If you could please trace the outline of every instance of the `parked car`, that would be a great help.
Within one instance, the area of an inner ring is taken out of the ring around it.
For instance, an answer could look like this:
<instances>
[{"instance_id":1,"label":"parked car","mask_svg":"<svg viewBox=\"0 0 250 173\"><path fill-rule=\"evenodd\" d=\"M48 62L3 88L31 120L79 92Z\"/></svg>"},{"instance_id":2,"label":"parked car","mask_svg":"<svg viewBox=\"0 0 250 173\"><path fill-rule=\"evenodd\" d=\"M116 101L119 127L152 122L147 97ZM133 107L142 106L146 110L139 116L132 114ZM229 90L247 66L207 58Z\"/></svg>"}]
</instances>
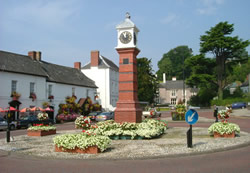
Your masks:
<instances>
[{"instance_id":1,"label":"parked car","mask_svg":"<svg viewBox=\"0 0 250 173\"><path fill-rule=\"evenodd\" d=\"M104 112L100 113L99 115L97 115L95 120L97 121L101 121L110 120L114 119L114 112Z\"/></svg>"},{"instance_id":2,"label":"parked car","mask_svg":"<svg viewBox=\"0 0 250 173\"><path fill-rule=\"evenodd\" d=\"M246 108L246 103L242 102L237 102L232 104L232 109L243 108L241 109Z\"/></svg>"},{"instance_id":3,"label":"parked car","mask_svg":"<svg viewBox=\"0 0 250 173\"><path fill-rule=\"evenodd\" d=\"M2 117L0 117L0 130L6 130L8 125L7 122L7 120ZM10 130L12 130L16 129L16 122L14 121L13 120L10 124Z\"/></svg>"},{"instance_id":4,"label":"parked car","mask_svg":"<svg viewBox=\"0 0 250 173\"><path fill-rule=\"evenodd\" d=\"M34 125L35 124L39 124L50 125L54 124L54 121L52 119L42 120L43 121L39 120L38 119L36 115L32 115L30 116L22 117L18 120L17 121L17 129L19 129L23 127L27 128Z\"/></svg>"},{"instance_id":5,"label":"parked car","mask_svg":"<svg viewBox=\"0 0 250 173\"><path fill-rule=\"evenodd\" d=\"M95 120L97 115L98 115L103 112L91 112L91 114L90 112L88 116L91 120Z\"/></svg>"},{"instance_id":6,"label":"parked car","mask_svg":"<svg viewBox=\"0 0 250 173\"><path fill-rule=\"evenodd\" d=\"M143 111L142 114L145 118L152 118L157 117L161 117L161 113L156 110L158 109L154 108L151 108L147 111Z\"/></svg>"}]
</instances>

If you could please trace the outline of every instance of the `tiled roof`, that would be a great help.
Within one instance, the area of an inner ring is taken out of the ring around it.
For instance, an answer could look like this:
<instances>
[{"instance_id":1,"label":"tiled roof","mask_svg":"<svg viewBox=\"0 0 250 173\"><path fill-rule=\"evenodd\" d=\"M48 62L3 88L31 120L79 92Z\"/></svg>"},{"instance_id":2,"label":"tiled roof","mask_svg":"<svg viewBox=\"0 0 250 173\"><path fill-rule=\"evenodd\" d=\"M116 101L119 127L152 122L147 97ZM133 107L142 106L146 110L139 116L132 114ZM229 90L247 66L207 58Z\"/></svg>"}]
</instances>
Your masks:
<instances>
[{"instance_id":1,"label":"tiled roof","mask_svg":"<svg viewBox=\"0 0 250 173\"><path fill-rule=\"evenodd\" d=\"M4 71L9 72L26 74L30 75L41 76L48 76L42 68L39 62L35 60L32 60L30 57L22 55L12 53L3 51L0 51L0 71Z\"/></svg>"},{"instance_id":2,"label":"tiled roof","mask_svg":"<svg viewBox=\"0 0 250 173\"><path fill-rule=\"evenodd\" d=\"M97 88L94 82L83 74L80 70L73 68L54 64L43 61L32 60L29 56L22 55L1 51L0 52L0 71L4 71L8 72L19 73L38 76L42 76L46 77L46 80L50 82L60 83L65 84L81 86L93 88Z\"/></svg>"},{"instance_id":3,"label":"tiled roof","mask_svg":"<svg viewBox=\"0 0 250 173\"><path fill-rule=\"evenodd\" d=\"M113 70L118 72L119 70L118 66L115 64L110 60L102 56L100 56L99 59L99 63L98 68L103 69L109 68L113 69ZM89 63L82 67L81 69L89 69L91 68L91 64L89 61Z\"/></svg>"},{"instance_id":4,"label":"tiled roof","mask_svg":"<svg viewBox=\"0 0 250 173\"><path fill-rule=\"evenodd\" d=\"M165 82L167 83L161 83L159 84L159 88L166 88L167 90L176 89L183 89L183 80L178 80L174 81L170 80L168 81ZM192 92L193 91L199 90L196 88L191 88ZM190 88L189 86L185 84L185 88Z\"/></svg>"}]
</instances>

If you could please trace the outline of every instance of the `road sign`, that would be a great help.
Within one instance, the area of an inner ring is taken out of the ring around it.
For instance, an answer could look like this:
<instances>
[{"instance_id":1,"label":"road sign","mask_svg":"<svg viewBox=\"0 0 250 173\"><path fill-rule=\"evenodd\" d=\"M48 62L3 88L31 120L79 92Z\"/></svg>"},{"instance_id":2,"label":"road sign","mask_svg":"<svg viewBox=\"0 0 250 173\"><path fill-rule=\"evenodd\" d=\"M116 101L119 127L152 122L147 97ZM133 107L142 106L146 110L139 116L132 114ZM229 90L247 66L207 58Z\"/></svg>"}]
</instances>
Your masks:
<instances>
[{"instance_id":1,"label":"road sign","mask_svg":"<svg viewBox=\"0 0 250 173\"><path fill-rule=\"evenodd\" d=\"M193 109L189 109L186 113L185 115L185 119L187 123L191 125L195 124L198 120L198 116L199 118L197 111Z\"/></svg>"}]
</instances>

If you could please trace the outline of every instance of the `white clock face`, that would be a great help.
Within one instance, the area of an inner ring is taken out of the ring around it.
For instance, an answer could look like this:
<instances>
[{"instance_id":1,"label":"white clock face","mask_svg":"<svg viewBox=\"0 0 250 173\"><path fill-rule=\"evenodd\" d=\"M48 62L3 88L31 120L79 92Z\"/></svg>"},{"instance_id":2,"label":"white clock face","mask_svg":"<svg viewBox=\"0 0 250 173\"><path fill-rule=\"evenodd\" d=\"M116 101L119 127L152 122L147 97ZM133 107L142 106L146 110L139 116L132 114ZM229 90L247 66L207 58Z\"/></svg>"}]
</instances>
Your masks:
<instances>
[{"instance_id":1,"label":"white clock face","mask_svg":"<svg viewBox=\"0 0 250 173\"><path fill-rule=\"evenodd\" d=\"M124 44L128 44L132 39L132 35L129 31L125 31L121 33L119 38L122 43Z\"/></svg>"}]
</instances>

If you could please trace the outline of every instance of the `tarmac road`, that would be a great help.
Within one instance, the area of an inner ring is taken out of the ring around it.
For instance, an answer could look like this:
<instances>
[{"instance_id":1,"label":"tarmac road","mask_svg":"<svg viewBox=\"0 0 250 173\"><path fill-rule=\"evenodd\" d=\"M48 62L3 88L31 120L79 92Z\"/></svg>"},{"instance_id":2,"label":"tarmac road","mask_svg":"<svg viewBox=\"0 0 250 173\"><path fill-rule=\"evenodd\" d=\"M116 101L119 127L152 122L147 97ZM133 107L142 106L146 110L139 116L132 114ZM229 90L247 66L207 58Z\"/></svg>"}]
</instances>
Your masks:
<instances>
[{"instance_id":1,"label":"tarmac road","mask_svg":"<svg viewBox=\"0 0 250 173\"><path fill-rule=\"evenodd\" d=\"M106 173L128 173L132 172L143 173L164 173L168 172L179 173L199 172L206 173L216 172L221 173L225 172L228 173L245 173L250 172L250 146L244 147L232 150L213 153L198 155L170 157L156 159L134 160L62 160L53 160L30 157L31 156L23 156L17 155L3 151L0 151L0 172L6 173L11 172L27 173L32 172L40 173L51 172L69 173L74 172L84 172L93 173L97 172ZM232 122L239 124L241 130L250 133L250 117L244 116L245 117L235 116L229 119ZM74 128L74 123L66 123L62 125L58 125L58 130ZM199 116L213 119L211 111L200 111ZM169 127L188 127L189 125L184 122L179 123L169 123ZM25 134L26 130L15 131L11 131L11 135L18 135ZM208 127L212 123L198 123L193 126L202 127ZM5 137L5 132L0 132L0 138ZM170 113L166 112L162 117L168 117Z\"/></svg>"}]
</instances>

